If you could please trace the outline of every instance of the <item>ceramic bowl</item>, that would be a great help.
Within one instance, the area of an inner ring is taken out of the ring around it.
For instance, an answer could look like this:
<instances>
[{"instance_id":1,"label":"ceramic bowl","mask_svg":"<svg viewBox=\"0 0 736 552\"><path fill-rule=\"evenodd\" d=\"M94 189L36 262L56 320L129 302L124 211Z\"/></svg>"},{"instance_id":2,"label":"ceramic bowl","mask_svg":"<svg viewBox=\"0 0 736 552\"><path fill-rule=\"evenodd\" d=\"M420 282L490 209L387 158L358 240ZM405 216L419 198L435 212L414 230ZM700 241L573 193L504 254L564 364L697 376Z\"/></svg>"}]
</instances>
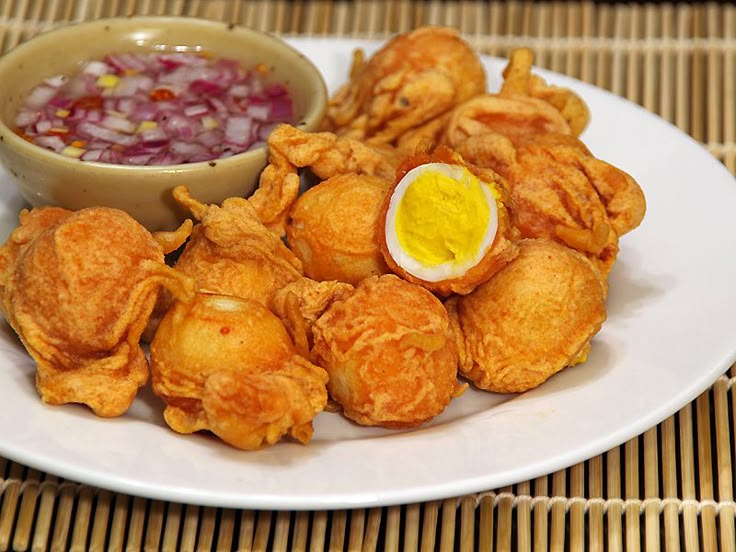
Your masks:
<instances>
[{"instance_id":1,"label":"ceramic bowl","mask_svg":"<svg viewBox=\"0 0 736 552\"><path fill-rule=\"evenodd\" d=\"M230 24L186 17L120 17L69 25L42 34L16 47L0 58L0 161L16 184L23 198L32 206L55 205L74 210L92 206L108 206L125 210L152 231L173 229L188 214L172 200L170 192L174 186L182 184L188 187L193 197L205 203L219 203L228 197L249 195L257 185L259 175L268 160L265 146L219 160L164 166L130 166L82 161L39 147L20 137L13 129L14 118L29 91L47 77L60 74L75 74L84 61L101 58L109 53L158 49L206 50L214 56L238 59L246 68L262 63L271 68L270 78L286 85L293 100L297 127L306 131L316 129L323 114L327 100L326 86L319 71L311 62L285 42L271 35Z\"/></svg>"}]
</instances>

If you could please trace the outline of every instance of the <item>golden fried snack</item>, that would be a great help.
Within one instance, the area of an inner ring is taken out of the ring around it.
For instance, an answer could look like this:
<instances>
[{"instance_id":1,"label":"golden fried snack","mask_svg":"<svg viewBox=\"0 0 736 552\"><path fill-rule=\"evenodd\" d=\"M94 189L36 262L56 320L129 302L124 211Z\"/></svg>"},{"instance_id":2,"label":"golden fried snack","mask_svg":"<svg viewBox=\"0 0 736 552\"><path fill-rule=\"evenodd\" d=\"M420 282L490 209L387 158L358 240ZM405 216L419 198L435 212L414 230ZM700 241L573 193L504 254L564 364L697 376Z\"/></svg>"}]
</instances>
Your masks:
<instances>
[{"instance_id":1,"label":"golden fried snack","mask_svg":"<svg viewBox=\"0 0 736 552\"><path fill-rule=\"evenodd\" d=\"M88 405L97 416L110 417L125 413L139 389L148 379L148 362L138 342L154 306L161 285L174 289L182 296L194 293L194 282L164 265L164 250L147 230L124 212L107 208L88 208L73 213L45 209L21 213L21 223L3 247L0 257L13 260L3 268L3 313L37 364L36 386L43 401L50 404L79 403Z\"/></svg>"},{"instance_id":2,"label":"golden fried snack","mask_svg":"<svg viewBox=\"0 0 736 552\"><path fill-rule=\"evenodd\" d=\"M321 180L349 173L369 175L388 180L392 179L399 160L399 153L394 148L369 146L359 141L335 135L329 132L305 132L283 123L274 129L268 139L269 163L261 175L258 188L249 199L262 223L279 236L283 235L289 210L298 195L300 182L298 169L308 168Z\"/></svg>"},{"instance_id":3,"label":"golden fried snack","mask_svg":"<svg viewBox=\"0 0 736 552\"><path fill-rule=\"evenodd\" d=\"M600 273L590 261L579 253L558 243L546 240L527 239L520 241L520 254L490 280L467 296L456 296L445 302L457 337L460 354L460 372L479 388L500 393L518 393L536 387L563 368L582 362L586 359L592 337L598 332L606 317L605 290Z\"/></svg>"},{"instance_id":4,"label":"golden fried snack","mask_svg":"<svg viewBox=\"0 0 736 552\"><path fill-rule=\"evenodd\" d=\"M468 100L452 111L442 136L442 142L452 148L456 148L470 137L483 136L493 133L505 136L515 142L530 135L542 133L550 133L570 134L571 130L566 120L555 108L545 101L533 97L519 96L509 97L497 94L484 94Z\"/></svg>"},{"instance_id":5,"label":"golden fried snack","mask_svg":"<svg viewBox=\"0 0 736 552\"><path fill-rule=\"evenodd\" d=\"M518 230L512 224L506 205L508 199L495 171L468 165L462 157L441 146L431 154L418 154L407 159L397 172L397 178L384 202L379 223L379 240L384 257L390 269L404 279L422 286L442 296L448 296L453 293L467 294L495 273L517 254L515 243L519 238Z\"/></svg>"},{"instance_id":6,"label":"golden fried snack","mask_svg":"<svg viewBox=\"0 0 736 552\"><path fill-rule=\"evenodd\" d=\"M393 144L402 134L427 122L451 109L460 102L486 91L486 75L479 57L454 29L443 27L423 27L397 36L389 41L367 61L352 69L350 79L330 100L324 122L324 128L337 134L359 139L371 144Z\"/></svg>"},{"instance_id":7,"label":"golden fried snack","mask_svg":"<svg viewBox=\"0 0 736 552\"><path fill-rule=\"evenodd\" d=\"M193 299L176 302L162 320L151 343L151 366L153 390L166 404L164 415L167 424L178 433L191 433L207 429L234 447L251 450L275 443L287 434L303 444L310 441L313 431L312 420L324 407L327 400L327 373L297 354L285 327L275 315L257 301L218 294L198 293Z\"/></svg>"},{"instance_id":8,"label":"golden fried snack","mask_svg":"<svg viewBox=\"0 0 736 552\"><path fill-rule=\"evenodd\" d=\"M318 281L305 277L288 284L274 294L270 308L283 322L292 338L299 353L308 356L312 346L312 327L315 321L337 300L346 298L354 292L354 286L345 282L335 281Z\"/></svg>"},{"instance_id":9,"label":"golden fried snack","mask_svg":"<svg viewBox=\"0 0 736 552\"><path fill-rule=\"evenodd\" d=\"M579 136L588 125L590 118L590 112L586 104L577 94L566 88L549 85L539 76L532 73L533 53L529 48L519 48L512 51L509 57L509 62L503 72L504 81L499 94L503 96L518 98L525 96L540 99L552 106L560 113L567 123L571 132L575 136Z\"/></svg>"},{"instance_id":10,"label":"golden fried snack","mask_svg":"<svg viewBox=\"0 0 736 552\"><path fill-rule=\"evenodd\" d=\"M299 260L284 244L279 237L268 230L260 221L253 207L247 200L240 198L227 198L221 206L202 204L191 197L185 187L181 186L174 189L173 194L177 202L188 208L199 222L195 227L192 236L175 264L176 269L194 278L201 290L253 299L266 306L275 291L302 276L302 266Z\"/></svg>"},{"instance_id":11,"label":"golden fried snack","mask_svg":"<svg viewBox=\"0 0 736 552\"><path fill-rule=\"evenodd\" d=\"M13 231L6 242L0 249L0 297L4 293L5 281L10 274L10 270L23 249L39 235L44 231L71 215L73 211L57 207L45 206L29 210L24 208L19 214L19 224ZM0 312L4 307L0 301ZM3 314L7 317L7 315L3 310Z\"/></svg>"},{"instance_id":12,"label":"golden fried snack","mask_svg":"<svg viewBox=\"0 0 736 552\"><path fill-rule=\"evenodd\" d=\"M312 326L313 338L312 361L326 369L329 375L328 389L332 398L341 405L345 415L361 425L401 428L414 427L440 414L452 399L464 390L457 380L457 352L447 313L441 303L427 290L390 274L363 280L351 295L333 302L327 310Z\"/></svg>"},{"instance_id":13,"label":"golden fried snack","mask_svg":"<svg viewBox=\"0 0 736 552\"><path fill-rule=\"evenodd\" d=\"M619 236L637 226L645 215L646 203L642 190L634 180L624 172L594 157L582 142L571 135L546 133L530 135L515 144L502 135L491 135L469 139L458 147L458 151L473 162L494 169L504 178L510 195L512 220L524 237L553 239L587 254L605 275L609 272L617 257Z\"/></svg>"},{"instance_id":14,"label":"golden fried snack","mask_svg":"<svg viewBox=\"0 0 736 552\"><path fill-rule=\"evenodd\" d=\"M316 280L335 280L355 284L366 277L389 272L380 249L378 225L382 206L390 185L387 181L368 175L346 173L328 179L311 188L299 197L292 207L286 230L287 240L290 248L302 262L305 275Z\"/></svg>"}]
</instances>

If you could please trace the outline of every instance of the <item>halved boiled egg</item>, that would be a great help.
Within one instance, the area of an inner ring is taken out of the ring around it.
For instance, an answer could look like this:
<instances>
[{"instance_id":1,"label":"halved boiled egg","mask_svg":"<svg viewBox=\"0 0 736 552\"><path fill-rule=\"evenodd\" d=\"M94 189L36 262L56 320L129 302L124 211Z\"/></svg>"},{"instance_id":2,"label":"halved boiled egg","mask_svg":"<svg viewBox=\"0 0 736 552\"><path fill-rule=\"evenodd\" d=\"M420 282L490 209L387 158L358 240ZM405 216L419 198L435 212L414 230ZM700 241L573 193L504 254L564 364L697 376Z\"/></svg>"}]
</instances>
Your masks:
<instances>
[{"instance_id":1,"label":"halved boiled egg","mask_svg":"<svg viewBox=\"0 0 736 552\"><path fill-rule=\"evenodd\" d=\"M396 183L385 204L385 217L382 222L384 256L390 268L402 277L443 295L454 293L468 293L487 279L516 255L516 247L508 238L510 222L499 190L495 182L484 182L464 164L443 162L431 160L413 167Z\"/></svg>"}]
</instances>

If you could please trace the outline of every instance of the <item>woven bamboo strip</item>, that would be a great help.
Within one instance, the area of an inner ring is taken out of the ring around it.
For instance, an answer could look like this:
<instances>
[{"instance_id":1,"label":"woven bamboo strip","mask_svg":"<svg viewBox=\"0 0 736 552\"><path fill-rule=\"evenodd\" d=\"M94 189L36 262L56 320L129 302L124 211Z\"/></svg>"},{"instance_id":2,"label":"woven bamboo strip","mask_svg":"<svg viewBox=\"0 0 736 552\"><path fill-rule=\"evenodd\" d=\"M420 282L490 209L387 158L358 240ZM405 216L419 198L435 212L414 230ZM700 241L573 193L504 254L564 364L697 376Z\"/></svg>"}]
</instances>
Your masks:
<instances>
[{"instance_id":1,"label":"woven bamboo strip","mask_svg":"<svg viewBox=\"0 0 736 552\"><path fill-rule=\"evenodd\" d=\"M705 66L705 52L696 39L695 45L692 51L691 66L691 125L688 132L697 140L702 142L706 140L705 130L706 120L704 114L704 110L707 105ZM695 38L700 38L704 31L703 10L702 6L698 5L693 7L692 14L692 31Z\"/></svg>"},{"instance_id":2,"label":"woven bamboo strip","mask_svg":"<svg viewBox=\"0 0 736 552\"><path fill-rule=\"evenodd\" d=\"M707 77L707 105L703 106L706 112L707 132L706 139L708 143L723 143L721 124L723 117L721 96L723 79L722 53L718 49L711 47L706 51L707 59L706 73ZM705 32L706 36L720 35L720 28L719 11L715 5L708 5L706 13L706 27Z\"/></svg>"},{"instance_id":3,"label":"woven bamboo strip","mask_svg":"<svg viewBox=\"0 0 736 552\"><path fill-rule=\"evenodd\" d=\"M422 529L421 548L422 552L428 552L435 549L436 539L436 530L439 513L439 501L431 501L423 505L423 514Z\"/></svg>"},{"instance_id":4,"label":"woven bamboo strip","mask_svg":"<svg viewBox=\"0 0 736 552\"><path fill-rule=\"evenodd\" d=\"M589 472L588 481L588 490L587 494L583 491L580 496L587 496L594 500L599 498L600 500L592 503L588 511L587 525L589 533L589 543L588 547L591 552L602 552L604 549L604 528L603 489L604 485L603 464L603 457L599 455L591 459L588 463ZM587 526L584 523L583 529Z\"/></svg>"},{"instance_id":5,"label":"woven bamboo strip","mask_svg":"<svg viewBox=\"0 0 736 552\"><path fill-rule=\"evenodd\" d=\"M585 546L585 522L584 524L585 504L581 501L575 501L570 505L568 514L569 518L569 528L570 540L569 545L571 550L582 550ZM573 466L569 469L569 496L573 498L581 498L585 496L584 464L580 463Z\"/></svg>"},{"instance_id":6,"label":"woven bamboo strip","mask_svg":"<svg viewBox=\"0 0 736 552\"><path fill-rule=\"evenodd\" d=\"M565 550L566 506L563 501L553 501L551 505L550 534L550 550L554 552ZM563 470L554 473L552 476L552 492L554 496L567 496L566 479L566 472Z\"/></svg>"},{"instance_id":7,"label":"woven bamboo strip","mask_svg":"<svg viewBox=\"0 0 736 552\"><path fill-rule=\"evenodd\" d=\"M500 495L497 499L497 514L496 537L496 550L501 551L507 551L511 550L511 544L513 535L512 530L513 508L513 498L510 487L505 487L500 490Z\"/></svg>"},{"instance_id":8,"label":"woven bamboo strip","mask_svg":"<svg viewBox=\"0 0 736 552\"><path fill-rule=\"evenodd\" d=\"M240 522L240 528L238 542L238 548L244 552L248 552L253 550L253 542L255 531L255 512L248 510L241 511Z\"/></svg>"},{"instance_id":9,"label":"woven bamboo strip","mask_svg":"<svg viewBox=\"0 0 736 552\"><path fill-rule=\"evenodd\" d=\"M609 506L607 510L607 533L608 535L607 544L609 552L617 552L623 549L622 521L623 509L621 476L622 472L620 447L615 447L605 454L607 467L606 472L607 496L612 499L618 499Z\"/></svg>"},{"instance_id":10,"label":"woven bamboo strip","mask_svg":"<svg viewBox=\"0 0 736 552\"><path fill-rule=\"evenodd\" d=\"M362 552L372 552L378 549L378 543L381 525L382 513L379 508L374 508L368 511L366 525L366 530L363 539L363 543ZM435 504L435 523L433 527L436 525L437 516L436 503Z\"/></svg>"},{"instance_id":11,"label":"woven bamboo strip","mask_svg":"<svg viewBox=\"0 0 736 552\"><path fill-rule=\"evenodd\" d=\"M131 503L129 519L127 524L126 539L126 549L139 550L143 547L143 533L146 517L146 500L136 496Z\"/></svg>"},{"instance_id":12,"label":"woven bamboo strip","mask_svg":"<svg viewBox=\"0 0 736 552\"><path fill-rule=\"evenodd\" d=\"M73 484L69 483L60 486L55 512L55 520L52 534L51 535L51 550L55 550L62 551L66 549L71 527L71 518L74 505L75 495L75 490Z\"/></svg>"},{"instance_id":13,"label":"woven bamboo strip","mask_svg":"<svg viewBox=\"0 0 736 552\"><path fill-rule=\"evenodd\" d=\"M86 549L91 520L93 516L93 507L94 493L93 489L85 485L80 487L77 494L75 519L73 527L70 546L70 550L74 552L81 552ZM44 516L38 515L38 522L44 520ZM49 496L52 493L48 492Z\"/></svg>"},{"instance_id":14,"label":"woven bamboo strip","mask_svg":"<svg viewBox=\"0 0 736 552\"><path fill-rule=\"evenodd\" d=\"M306 550L309 531L309 512L297 512L295 516L292 545L292 550L302 552Z\"/></svg>"},{"instance_id":15,"label":"woven bamboo strip","mask_svg":"<svg viewBox=\"0 0 736 552\"><path fill-rule=\"evenodd\" d=\"M676 87L667 84L674 84L674 56L672 52L662 52L661 56L660 71L660 81L661 83L659 97L659 107L658 111L662 117L670 122L674 122L674 112L673 91ZM661 31L661 37L670 38L674 36L673 10L671 5L664 5L660 11Z\"/></svg>"},{"instance_id":16,"label":"woven bamboo strip","mask_svg":"<svg viewBox=\"0 0 736 552\"><path fill-rule=\"evenodd\" d=\"M635 438L627 442L624 446L624 464L625 496L627 500L634 500L640 496L639 461L639 439ZM641 528L640 523L641 505L634 502L630 504L625 511L626 529L626 550L636 551L640 549L641 537Z\"/></svg>"},{"instance_id":17,"label":"woven bamboo strip","mask_svg":"<svg viewBox=\"0 0 736 552\"><path fill-rule=\"evenodd\" d=\"M662 465L663 494L664 500L678 497L677 478L677 467L675 415L662 422L660 429ZM666 550L675 552L679 551L679 521L677 505L672 502L667 502L664 507L664 526Z\"/></svg>"},{"instance_id":18,"label":"woven bamboo strip","mask_svg":"<svg viewBox=\"0 0 736 552\"><path fill-rule=\"evenodd\" d=\"M732 173L736 174L736 103L734 99L736 95L736 48L729 48L724 53L723 70L724 74L723 95L723 117L724 143L730 145L724 156L726 166ZM729 44L736 40L736 5L727 7L723 16L725 37Z\"/></svg>"},{"instance_id":19,"label":"woven bamboo strip","mask_svg":"<svg viewBox=\"0 0 736 552\"><path fill-rule=\"evenodd\" d=\"M267 510L257 512L255 530L252 548L253 552L262 552L268 550L273 521L274 512ZM319 544L319 550L325 550L326 536L327 516L326 512L319 512L315 514L314 523L314 533L317 538L314 542Z\"/></svg>"},{"instance_id":20,"label":"woven bamboo strip","mask_svg":"<svg viewBox=\"0 0 736 552\"><path fill-rule=\"evenodd\" d=\"M7 550L10 544L16 509L18 503L23 472L23 468L19 464L11 463L8 477L2 482L3 496L2 506L0 508L0 550ZM5 468L2 472L5 473Z\"/></svg>"},{"instance_id":21,"label":"woven bamboo strip","mask_svg":"<svg viewBox=\"0 0 736 552\"><path fill-rule=\"evenodd\" d=\"M40 474L35 470L29 470L24 486L24 490L20 499L20 503L15 524L15 530L13 540L13 548L18 549L26 549L30 541L30 535L33 523L39 491L39 482Z\"/></svg>"},{"instance_id":22,"label":"woven bamboo strip","mask_svg":"<svg viewBox=\"0 0 736 552\"><path fill-rule=\"evenodd\" d=\"M276 513L276 519L272 544L271 549L279 552L287 550L290 530L290 513L286 511L280 511ZM201 533L198 542L198 550L209 550L211 547L211 539L203 540ZM335 512L333 515L333 520L339 517L339 513ZM214 522L211 529L214 530Z\"/></svg>"},{"instance_id":23,"label":"woven bamboo strip","mask_svg":"<svg viewBox=\"0 0 736 552\"><path fill-rule=\"evenodd\" d=\"M494 544L494 521L493 517L494 513L494 500L492 495L488 494L481 497L478 509L479 511L479 535L478 548L479 552L489 552L493 550Z\"/></svg>"},{"instance_id":24,"label":"woven bamboo strip","mask_svg":"<svg viewBox=\"0 0 736 552\"><path fill-rule=\"evenodd\" d=\"M681 495L683 499L687 501L682 512L682 517L685 546L686 550L698 550L699 546L697 537L698 527L696 499L695 468L694 451L695 447L692 417L692 405L687 405L677 414L680 427L680 473Z\"/></svg>"},{"instance_id":25,"label":"woven bamboo strip","mask_svg":"<svg viewBox=\"0 0 736 552\"><path fill-rule=\"evenodd\" d=\"M734 495L733 488L733 467L730 446L731 441L730 436L728 414L728 384L724 377L715 382L713 389L716 444L716 451L718 482L718 500L733 502ZM731 551L736 547L736 531L734 525L734 509L732 505L730 508L723 508L719 514L719 521L720 529L719 540L726 548L730 542Z\"/></svg>"},{"instance_id":26,"label":"woven bamboo strip","mask_svg":"<svg viewBox=\"0 0 736 552\"><path fill-rule=\"evenodd\" d=\"M441 502L441 523L439 544L441 552L453 550L455 537L456 523L456 499L450 498Z\"/></svg>"},{"instance_id":27,"label":"woven bamboo strip","mask_svg":"<svg viewBox=\"0 0 736 552\"><path fill-rule=\"evenodd\" d=\"M314 552L324 550L326 543L326 531L328 520L328 514L324 511L313 512L310 535L310 551Z\"/></svg>"},{"instance_id":28,"label":"woven bamboo strip","mask_svg":"<svg viewBox=\"0 0 736 552\"><path fill-rule=\"evenodd\" d=\"M548 503L543 500L539 500L532 505L533 513L533 532L532 536L533 550L548 550L548 538L549 524ZM535 478L532 486L534 495L538 497L545 497L549 495L549 488L548 490L549 478L546 476Z\"/></svg>"},{"instance_id":29,"label":"woven bamboo strip","mask_svg":"<svg viewBox=\"0 0 736 552\"><path fill-rule=\"evenodd\" d=\"M112 520L110 529L108 550L113 551L120 551L124 549L125 535L125 529L128 519L129 508L131 497L120 494L116 494L114 500L114 507L112 511Z\"/></svg>"},{"instance_id":30,"label":"woven bamboo strip","mask_svg":"<svg viewBox=\"0 0 736 552\"><path fill-rule=\"evenodd\" d=\"M97 497L95 508L94 519L89 546L91 551L101 551L105 549L105 545L107 534L107 528L110 511L112 496L108 491L100 491Z\"/></svg>"},{"instance_id":31,"label":"woven bamboo strip","mask_svg":"<svg viewBox=\"0 0 736 552\"><path fill-rule=\"evenodd\" d=\"M708 392L700 395L696 401L696 410L698 467L699 475L698 481L699 492L698 497L699 501L714 502L712 461L713 455L711 443L710 397ZM716 520L715 509L712 505L704 504L700 511L701 541L704 550L710 550L717 548L716 529Z\"/></svg>"},{"instance_id":32,"label":"woven bamboo strip","mask_svg":"<svg viewBox=\"0 0 736 552\"><path fill-rule=\"evenodd\" d=\"M461 519L459 535L459 548L461 552L473 552L475 549L475 496L466 496L461 499L460 517Z\"/></svg>"},{"instance_id":33,"label":"woven bamboo strip","mask_svg":"<svg viewBox=\"0 0 736 552\"><path fill-rule=\"evenodd\" d=\"M388 508L387 507L386 517L384 546L384 550L389 551L399 551L400 531L400 522L401 508L397 506L393 506Z\"/></svg>"},{"instance_id":34,"label":"woven bamboo strip","mask_svg":"<svg viewBox=\"0 0 736 552\"><path fill-rule=\"evenodd\" d=\"M685 48L677 51L677 77L675 85L675 89L677 94L675 123L679 128L685 132L689 132L690 128L689 100L691 95L689 73L689 56ZM689 33L690 21L689 14L690 8L687 6L678 7L677 14L677 35L679 39L686 40L690 38Z\"/></svg>"},{"instance_id":35,"label":"woven bamboo strip","mask_svg":"<svg viewBox=\"0 0 736 552\"><path fill-rule=\"evenodd\" d=\"M658 435L656 427L645 432L643 440L644 448L643 464L645 477L644 484L644 495L645 499L660 497L660 491L659 480L660 476L658 452ZM646 550L649 551L659 550L660 544L660 511L655 502L644 506L645 522L645 536Z\"/></svg>"},{"instance_id":36,"label":"woven bamboo strip","mask_svg":"<svg viewBox=\"0 0 736 552\"><path fill-rule=\"evenodd\" d=\"M527 552L531 551L532 540L531 507L531 500L524 500L517 503L516 510L516 548L517 552ZM531 496L531 483L527 481L521 483L516 486L516 492L518 496Z\"/></svg>"},{"instance_id":37,"label":"woven bamboo strip","mask_svg":"<svg viewBox=\"0 0 736 552\"><path fill-rule=\"evenodd\" d=\"M414 503L406 506L405 523L403 529L403 545L402 550L405 552L415 551L419 550L420 519L421 513L421 504Z\"/></svg>"}]
</instances>

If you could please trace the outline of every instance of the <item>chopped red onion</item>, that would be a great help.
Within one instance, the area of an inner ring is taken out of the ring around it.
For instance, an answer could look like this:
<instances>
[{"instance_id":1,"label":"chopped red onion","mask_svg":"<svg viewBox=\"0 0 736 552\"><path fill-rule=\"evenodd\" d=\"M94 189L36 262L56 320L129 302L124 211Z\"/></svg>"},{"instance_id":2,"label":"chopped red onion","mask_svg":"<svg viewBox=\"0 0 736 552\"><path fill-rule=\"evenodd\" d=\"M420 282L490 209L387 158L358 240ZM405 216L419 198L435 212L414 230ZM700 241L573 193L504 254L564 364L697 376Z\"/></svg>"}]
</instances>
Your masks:
<instances>
[{"instance_id":1,"label":"chopped red onion","mask_svg":"<svg viewBox=\"0 0 736 552\"><path fill-rule=\"evenodd\" d=\"M79 158L85 161L99 161L100 157L104 150L100 149L95 149L91 150L89 149Z\"/></svg>"},{"instance_id":2,"label":"chopped red onion","mask_svg":"<svg viewBox=\"0 0 736 552\"><path fill-rule=\"evenodd\" d=\"M38 136L33 139L33 143L41 147L52 150L57 152L61 152L66 146L65 142L58 136Z\"/></svg>"},{"instance_id":3,"label":"chopped red onion","mask_svg":"<svg viewBox=\"0 0 736 552\"><path fill-rule=\"evenodd\" d=\"M82 161L135 165L166 165L196 162L228 157L262 145L277 123L293 121L293 102L284 84L267 82L259 71L243 69L236 60L224 58L214 59L207 55L183 52L129 53L108 54L103 60L89 60L75 76L56 75L49 77L31 91L15 119L19 133L41 147L60 152L71 145Z\"/></svg>"},{"instance_id":4,"label":"chopped red onion","mask_svg":"<svg viewBox=\"0 0 736 552\"><path fill-rule=\"evenodd\" d=\"M188 117L197 117L205 114L209 112L208 106L204 104L198 104L189 106L184 109L184 115Z\"/></svg>"},{"instance_id":5,"label":"chopped red onion","mask_svg":"<svg viewBox=\"0 0 736 552\"><path fill-rule=\"evenodd\" d=\"M64 84L69 78L64 75L55 75L44 80L44 83L54 88L58 88Z\"/></svg>"},{"instance_id":6,"label":"chopped red onion","mask_svg":"<svg viewBox=\"0 0 736 552\"><path fill-rule=\"evenodd\" d=\"M24 127L28 126L33 125L39 120L41 116L40 112L36 111L20 110L15 119L15 125L18 127Z\"/></svg>"},{"instance_id":7,"label":"chopped red onion","mask_svg":"<svg viewBox=\"0 0 736 552\"><path fill-rule=\"evenodd\" d=\"M113 115L107 115L102 120L100 124L106 128L128 134L132 134L136 129L135 123L125 118Z\"/></svg>"},{"instance_id":8,"label":"chopped red onion","mask_svg":"<svg viewBox=\"0 0 736 552\"><path fill-rule=\"evenodd\" d=\"M40 85L33 89L26 100L25 107L32 110L40 109L48 103L57 93L56 88L44 85Z\"/></svg>"},{"instance_id":9,"label":"chopped red onion","mask_svg":"<svg viewBox=\"0 0 736 552\"><path fill-rule=\"evenodd\" d=\"M253 120L248 117L236 116L228 118L226 125L224 138L227 143L241 146L247 144L252 143Z\"/></svg>"},{"instance_id":10,"label":"chopped red onion","mask_svg":"<svg viewBox=\"0 0 736 552\"><path fill-rule=\"evenodd\" d=\"M46 134L51 129L53 125L51 121L46 119L39 121L35 124L35 129L38 134Z\"/></svg>"},{"instance_id":11,"label":"chopped red onion","mask_svg":"<svg viewBox=\"0 0 736 552\"><path fill-rule=\"evenodd\" d=\"M110 66L102 61L96 60L92 60L85 63L82 68L82 73L86 73L91 74L96 76L100 76L106 74L110 72Z\"/></svg>"}]
</instances>

